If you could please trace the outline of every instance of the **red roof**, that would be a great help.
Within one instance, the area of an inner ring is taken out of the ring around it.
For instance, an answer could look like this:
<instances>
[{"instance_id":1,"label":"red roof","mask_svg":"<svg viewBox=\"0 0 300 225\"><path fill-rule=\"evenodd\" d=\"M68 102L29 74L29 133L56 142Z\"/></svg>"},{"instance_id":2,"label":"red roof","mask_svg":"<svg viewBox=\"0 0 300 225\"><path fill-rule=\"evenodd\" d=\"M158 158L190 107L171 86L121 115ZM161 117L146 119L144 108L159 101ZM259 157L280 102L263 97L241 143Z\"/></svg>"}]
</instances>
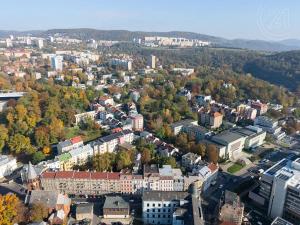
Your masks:
<instances>
[{"instance_id":1,"label":"red roof","mask_svg":"<svg viewBox=\"0 0 300 225\"><path fill-rule=\"evenodd\" d=\"M213 172L218 169L218 166L216 164L212 163L211 162L208 166L208 167L211 171L212 172Z\"/></svg>"},{"instance_id":2,"label":"red roof","mask_svg":"<svg viewBox=\"0 0 300 225\"><path fill-rule=\"evenodd\" d=\"M113 173L107 173L107 178L110 179L119 179L120 178L120 174L115 172Z\"/></svg>"},{"instance_id":3,"label":"red roof","mask_svg":"<svg viewBox=\"0 0 300 225\"><path fill-rule=\"evenodd\" d=\"M89 179L91 177L91 173L86 171L76 171L78 172L74 172L74 174L73 178L76 179Z\"/></svg>"},{"instance_id":4,"label":"red roof","mask_svg":"<svg viewBox=\"0 0 300 225\"><path fill-rule=\"evenodd\" d=\"M222 114L218 112L214 112L213 115L214 117L218 117L223 115Z\"/></svg>"},{"instance_id":5,"label":"red roof","mask_svg":"<svg viewBox=\"0 0 300 225\"><path fill-rule=\"evenodd\" d=\"M69 178L73 178L74 171L59 171L57 172L56 173L55 179L56 178L66 178L64 179Z\"/></svg>"},{"instance_id":6,"label":"red roof","mask_svg":"<svg viewBox=\"0 0 300 225\"><path fill-rule=\"evenodd\" d=\"M91 175L91 179L106 179L107 177L107 173L105 172L92 172Z\"/></svg>"},{"instance_id":7,"label":"red roof","mask_svg":"<svg viewBox=\"0 0 300 225\"><path fill-rule=\"evenodd\" d=\"M81 136L77 136L70 139L70 140L72 144L76 144L77 143L82 142L82 140Z\"/></svg>"},{"instance_id":8,"label":"red roof","mask_svg":"<svg viewBox=\"0 0 300 225\"><path fill-rule=\"evenodd\" d=\"M51 179L55 177L56 173L54 172L43 172L41 176L43 177L41 178L50 178Z\"/></svg>"}]
</instances>

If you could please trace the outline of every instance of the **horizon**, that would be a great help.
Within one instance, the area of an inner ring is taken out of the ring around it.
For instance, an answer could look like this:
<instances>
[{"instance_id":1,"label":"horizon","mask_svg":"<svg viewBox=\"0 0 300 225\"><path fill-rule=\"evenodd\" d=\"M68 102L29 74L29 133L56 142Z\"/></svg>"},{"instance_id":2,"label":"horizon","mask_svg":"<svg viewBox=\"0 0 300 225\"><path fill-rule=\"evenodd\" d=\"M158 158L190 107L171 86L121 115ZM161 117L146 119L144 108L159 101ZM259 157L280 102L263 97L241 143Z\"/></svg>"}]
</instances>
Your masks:
<instances>
[{"instance_id":1,"label":"horizon","mask_svg":"<svg viewBox=\"0 0 300 225\"><path fill-rule=\"evenodd\" d=\"M229 0L225 2L219 2L216 0L209 2L202 0L197 1L193 0L186 0L183 5L180 0L159 2L159 0L153 0L150 2L141 2L137 0L130 0L122 1L112 0L108 2L103 0L90 0L88 3L81 0L70 1L66 0L61 1L57 0L42 3L37 0L31 0L24 2L20 2L16 0L13 0L2 3L4 10L0 15L0 19L6 22L0 25L0 30L13 31L27 31L57 29L74 29L87 28L99 30L121 30L151 32L164 32L175 31L190 32L228 39L239 39L273 41L292 39L300 40L300 32L298 28L300 19L298 13L300 10L300 3L289 0L283 2L267 0L265 1L256 0L249 2L242 2L238 0Z\"/></svg>"}]
</instances>

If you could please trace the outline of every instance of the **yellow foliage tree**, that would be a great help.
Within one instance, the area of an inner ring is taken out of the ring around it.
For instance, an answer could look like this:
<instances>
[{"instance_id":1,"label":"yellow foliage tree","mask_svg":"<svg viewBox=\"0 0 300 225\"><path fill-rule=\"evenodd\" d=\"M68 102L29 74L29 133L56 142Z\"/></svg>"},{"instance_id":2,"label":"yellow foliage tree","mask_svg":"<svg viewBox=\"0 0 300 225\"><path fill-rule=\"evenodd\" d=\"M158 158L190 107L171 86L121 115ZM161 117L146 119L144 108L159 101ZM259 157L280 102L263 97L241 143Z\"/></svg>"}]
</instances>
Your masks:
<instances>
[{"instance_id":1,"label":"yellow foliage tree","mask_svg":"<svg viewBox=\"0 0 300 225\"><path fill-rule=\"evenodd\" d=\"M51 152L51 148L47 146L43 147L43 152L45 155L49 155Z\"/></svg>"},{"instance_id":2,"label":"yellow foliage tree","mask_svg":"<svg viewBox=\"0 0 300 225\"><path fill-rule=\"evenodd\" d=\"M3 225L11 225L15 223L22 222L24 214L24 206L15 194L8 194L4 195L0 195L0 224Z\"/></svg>"}]
</instances>

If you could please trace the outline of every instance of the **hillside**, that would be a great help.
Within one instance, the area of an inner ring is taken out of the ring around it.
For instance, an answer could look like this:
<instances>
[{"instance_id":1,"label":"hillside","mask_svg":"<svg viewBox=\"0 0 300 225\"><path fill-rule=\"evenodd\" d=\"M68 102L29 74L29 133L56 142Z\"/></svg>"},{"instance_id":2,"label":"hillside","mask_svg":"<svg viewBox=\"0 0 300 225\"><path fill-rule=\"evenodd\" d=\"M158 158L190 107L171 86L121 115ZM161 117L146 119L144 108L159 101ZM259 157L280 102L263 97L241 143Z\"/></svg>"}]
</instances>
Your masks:
<instances>
[{"instance_id":1,"label":"hillside","mask_svg":"<svg viewBox=\"0 0 300 225\"><path fill-rule=\"evenodd\" d=\"M231 40L219 37L191 32L176 31L164 32L145 32L139 31L117 30L101 30L86 28L80 28L76 29L53 29L45 31L24 31L20 32L16 31L0 31L0 37L8 37L9 34L20 35L37 35L45 37L52 36L56 34L61 35L68 36L71 38L76 38L86 40L91 39L95 39L123 41L131 41L135 38L142 38L146 36L154 36L177 37L181 37L193 39L199 39L212 42L213 45L217 47L238 48L245 49L263 51L278 51L276 52L283 51L300 50L299 40L287 40L279 42L273 42L257 40L237 39Z\"/></svg>"},{"instance_id":2,"label":"hillside","mask_svg":"<svg viewBox=\"0 0 300 225\"><path fill-rule=\"evenodd\" d=\"M300 51L292 51L288 52L284 52L267 56L263 56L248 62L244 66L244 72L250 73L254 76L259 78L270 82L277 85L281 85L287 87L292 90L297 89L300 85Z\"/></svg>"}]
</instances>

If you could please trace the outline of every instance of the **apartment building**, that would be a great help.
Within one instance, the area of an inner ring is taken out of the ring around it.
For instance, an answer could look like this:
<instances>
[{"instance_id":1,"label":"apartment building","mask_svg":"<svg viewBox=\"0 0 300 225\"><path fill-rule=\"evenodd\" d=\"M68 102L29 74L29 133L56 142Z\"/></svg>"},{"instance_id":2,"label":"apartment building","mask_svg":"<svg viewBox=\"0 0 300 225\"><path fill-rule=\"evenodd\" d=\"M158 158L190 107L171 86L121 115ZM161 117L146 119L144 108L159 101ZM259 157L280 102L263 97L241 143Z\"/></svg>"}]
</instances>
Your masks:
<instances>
[{"instance_id":1,"label":"apartment building","mask_svg":"<svg viewBox=\"0 0 300 225\"><path fill-rule=\"evenodd\" d=\"M209 111L211 112L206 112L202 111L201 113L200 111L200 120L201 124L208 127L212 129L219 128L222 124L223 119L223 115L221 113L217 112Z\"/></svg>"},{"instance_id":2,"label":"apartment building","mask_svg":"<svg viewBox=\"0 0 300 225\"><path fill-rule=\"evenodd\" d=\"M268 105L260 102L258 101L252 101L250 102L251 108L253 108L257 110L257 115L260 115L258 116L265 114L268 110Z\"/></svg>"},{"instance_id":3,"label":"apartment building","mask_svg":"<svg viewBox=\"0 0 300 225\"><path fill-rule=\"evenodd\" d=\"M142 115L140 114L133 114L135 115L131 115L130 118L132 121L132 129L135 131L143 131L144 125L144 120Z\"/></svg>"},{"instance_id":4,"label":"apartment building","mask_svg":"<svg viewBox=\"0 0 300 225\"><path fill-rule=\"evenodd\" d=\"M62 141L57 144L57 148L58 154L63 154L61 153L67 152L73 149L83 146L83 141L81 137L79 136L75 136L77 137L74 137L70 139L63 141Z\"/></svg>"},{"instance_id":5,"label":"apartment building","mask_svg":"<svg viewBox=\"0 0 300 225\"><path fill-rule=\"evenodd\" d=\"M130 143L134 142L133 141L134 136L133 131L129 130L125 130L118 132L98 139L98 140L91 142L91 145L94 151L94 154L102 154L108 152L110 152L111 153L116 151L119 144L124 144L125 142Z\"/></svg>"},{"instance_id":6,"label":"apartment building","mask_svg":"<svg viewBox=\"0 0 300 225\"><path fill-rule=\"evenodd\" d=\"M196 120L186 119L187 120L182 120L174 123L170 125L172 132L174 135L178 135L182 130L185 126L192 125L198 125L198 122Z\"/></svg>"},{"instance_id":7,"label":"apartment building","mask_svg":"<svg viewBox=\"0 0 300 225\"><path fill-rule=\"evenodd\" d=\"M278 121L265 116L260 116L256 118L254 122L254 125L261 128L265 131L270 134L275 138L279 140L286 136L285 132L281 130L281 128L282 127L278 126Z\"/></svg>"}]
</instances>

